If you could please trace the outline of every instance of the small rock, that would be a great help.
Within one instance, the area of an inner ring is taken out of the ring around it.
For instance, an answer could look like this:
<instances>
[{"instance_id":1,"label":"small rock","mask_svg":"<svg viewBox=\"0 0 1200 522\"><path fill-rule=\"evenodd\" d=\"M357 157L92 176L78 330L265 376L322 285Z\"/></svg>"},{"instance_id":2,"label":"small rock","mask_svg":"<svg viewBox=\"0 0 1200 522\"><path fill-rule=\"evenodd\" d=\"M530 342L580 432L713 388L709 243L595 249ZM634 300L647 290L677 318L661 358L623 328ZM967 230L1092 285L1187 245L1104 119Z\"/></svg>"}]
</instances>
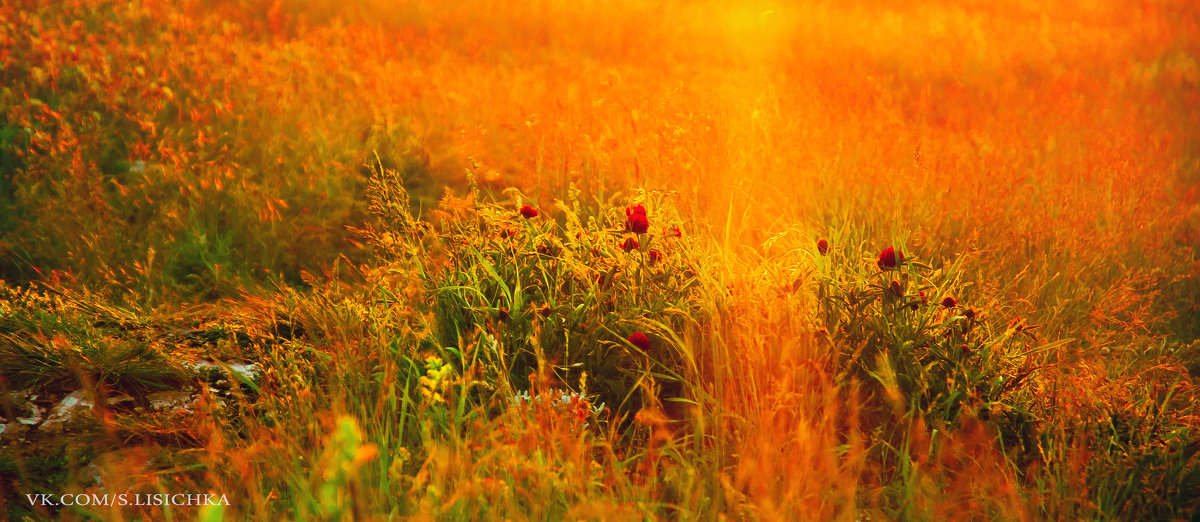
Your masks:
<instances>
[{"instance_id":1,"label":"small rock","mask_svg":"<svg viewBox=\"0 0 1200 522\"><path fill-rule=\"evenodd\" d=\"M43 420L41 409L34 405L32 405L33 415L26 417L19 417L16 419L19 423L32 426L37 424Z\"/></svg>"},{"instance_id":2,"label":"small rock","mask_svg":"<svg viewBox=\"0 0 1200 522\"><path fill-rule=\"evenodd\" d=\"M193 402L191 393L184 391L165 391L149 394L147 397L151 409L157 411L173 411L189 407Z\"/></svg>"},{"instance_id":3,"label":"small rock","mask_svg":"<svg viewBox=\"0 0 1200 522\"><path fill-rule=\"evenodd\" d=\"M76 390L65 397L51 409L50 413L43 422L40 418L36 419L41 422L38 429L42 431L57 432L80 421L82 417L89 415L94 405L86 392L82 390ZM111 406L133 401L132 397L125 395L119 395L114 397L105 399L105 405ZM30 426L38 422L29 422Z\"/></svg>"},{"instance_id":4,"label":"small rock","mask_svg":"<svg viewBox=\"0 0 1200 522\"><path fill-rule=\"evenodd\" d=\"M9 423L7 424L0 424L0 445L7 445L14 442L19 442L24 439L25 436L29 429L27 426L19 423Z\"/></svg>"},{"instance_id":5,"label":"small rock","mask_svg":"<svg viewBox=\"0 0 1200 522\"><path fill-rule=\"evenodd\" d=\"M76 421L79 416L92 408L93 404L83 390L76 390L65 397L53 407L48 417L39 425L39 430L53 432L61 431L67 424Z\"/></svg>"},{"instance_id":6,"label":"small rock","mask_svg":"<svg viewBox=\"0 0 1200 522\"><path fill-rule=\"evenodd\" d=\"M42 410L32 402L37 399L37 395L33 394L31 389L7 394L0 402L16 414L15 418L10 419L26 425L34 425L41 421L43 417ZM0 416L4 416L7 412L5 408L0 408Z\"/></svg>"},{"instance_id":7,"label":"small rock","mask_svg":"<svg viewBox=\"0 0 1200 522\"><path fill-rule=\"evenodd\" d=\"M127 402L133 402L133 397L126 395L118 395L118 396L106 398L108 399L103 401L110 406L116 406L116 404L123 404Z\"/></svg>"}]
</instances>

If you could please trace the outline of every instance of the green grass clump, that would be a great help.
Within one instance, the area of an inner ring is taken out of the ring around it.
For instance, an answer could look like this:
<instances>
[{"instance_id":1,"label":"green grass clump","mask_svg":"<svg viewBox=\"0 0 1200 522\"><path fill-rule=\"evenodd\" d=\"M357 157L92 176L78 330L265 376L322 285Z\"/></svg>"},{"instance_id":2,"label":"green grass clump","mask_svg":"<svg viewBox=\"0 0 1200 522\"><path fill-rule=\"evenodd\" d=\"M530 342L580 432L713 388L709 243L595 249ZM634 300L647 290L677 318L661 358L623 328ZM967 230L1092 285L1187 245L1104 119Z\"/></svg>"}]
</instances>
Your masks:
<instances>
[{"instance_id":1,"label":"green grass clump","mask_svg":"<svg viewBox=\"0 0 1200 522\"><path fill-rule=\"evenodd\" d=\"M970 299L978 294L969 282L960 280L963 258L937 268L910 257L887 268L863 259L864 245L847 236L851 246L818 258L817 281L818 314L834 345L841 348L845 370L900 393L903 404L923 414L929 422L953 423L965 404L985 416L992 410L1023 410L1025 406L1010 401L1038 368L1039 355L1053 349L1056 344L1039 342L1032 326L1018 318L1005 323L1004 309L981 309Z\"/></svg>"},{"instance_id":2,"label":"green grass clump","mask_svg":"<svg viewBox=\"0 0 1200 522\"><path fill-rule=\"evenodd\" d=\"M160 346L153 346L143 330L145 325L129 311L69 297L60 293L0 286L0 371L5 388L12 390L36 387L70 391L81 387L90 389L97 388L139 394L182 382L183 371Z\"/></svg>"},{"instance_id":3,"label":"green grass clump","mask_svg":"<svg viewBox=\"0 0 1200 522\"><path fill-rule=\"evenodd\" d=\"M479 360L486 369L481 381L528 390L538 379L571 384L586 379L590 391L625 412L636 411L641 402L634 393L645 380L677 389L691 372L689 348L676 335L686 326L707 322L696 269L706 261L678 231L683 222L661 197L650 195L629 203L648 210L653 225L642 233L628 232L623 209L610 207L588 214L578 201L542 208L536 216L524 217L518 209L531 202L512 192L513 205L480 202L478 190L463 199L448 195L430 221L417 220L409 212L407 197L390 171L380 172L372 205L382 224L366 233L386 262L405 265L419 275L434 317L425 344L455 350L458 361ZM480 335L483 350L467 356L459 340ZM640 331L650 342L641 346L626 340Z\"/></svg>"}]
</instances>

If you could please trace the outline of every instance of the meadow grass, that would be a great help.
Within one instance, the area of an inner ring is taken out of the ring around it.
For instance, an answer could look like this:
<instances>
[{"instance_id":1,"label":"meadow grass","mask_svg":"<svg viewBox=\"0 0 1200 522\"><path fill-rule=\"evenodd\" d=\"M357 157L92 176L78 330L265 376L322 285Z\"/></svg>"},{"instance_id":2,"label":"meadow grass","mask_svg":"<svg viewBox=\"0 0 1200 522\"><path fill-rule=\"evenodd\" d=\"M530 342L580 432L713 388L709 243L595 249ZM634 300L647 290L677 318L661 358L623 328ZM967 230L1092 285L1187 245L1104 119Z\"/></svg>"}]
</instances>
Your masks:
<instances>
[{"instance_id":1,"label":"meadow grass","mask_svg":"<svg viewBox=\"0 0 1200 522\"><path fill-rule=\"evenodd\" d=\"M430 2L17 0L0 8L0 413L12 429L0 434L0 511L11 518L267 520L486 519L1184 519L1198 515L1200 480L1196 378L1200 356L1200 162L1197 155L1200 11L1187 2L991 3L773 2ZM35 507L24 493L117 492L225 494L228 507ZM13 422L77 389L97 405L60 433ZM256 362L260 376L197 373L188 363L206 359ZM194 389L195 402L181 411L150 408L150 393Z\"/></svg>"}]
</instances>

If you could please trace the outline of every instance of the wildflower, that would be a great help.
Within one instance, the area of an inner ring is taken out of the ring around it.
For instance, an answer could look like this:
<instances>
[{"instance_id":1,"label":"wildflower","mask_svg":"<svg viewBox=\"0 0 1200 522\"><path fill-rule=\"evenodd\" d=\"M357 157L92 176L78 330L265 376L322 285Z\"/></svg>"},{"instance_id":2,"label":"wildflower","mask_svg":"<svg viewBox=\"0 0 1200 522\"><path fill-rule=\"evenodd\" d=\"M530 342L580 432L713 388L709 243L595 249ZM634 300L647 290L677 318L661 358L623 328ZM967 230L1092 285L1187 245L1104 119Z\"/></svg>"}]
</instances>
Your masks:
<instances>
[{"instance_id":1,"label":"wildflower","mask_svg":"<svg viewBox=\"0 0 1200 522\"><path fill-rule=\"evenodd\" d=\"M951 296L945 296L941 302L941 305L945 308L949 309L957 306L957 302L955 298Z\"/></svg>"},{"instance_id":2,"label":"wildflower","mask_svg":"<svg viewBox=\"0 0 1200 522\"><path fill-rule=\"evenodd\" d=\"M521 215L528 219L531 219L538 216L539 212L530 205L524 205L519 211Z\"/></svg>"},{"instance_id":3,"label":"wildflower","mask_svg":"<svg viewBox=\"0 0 1200 522\"><path fill-rule=\"evenodd\" d=\"M896 268L899 262L903 262L905 258L902 252L895 250L894 247L889 247L880 252L877 259L877 265L882 270Z\"/></svg>"},{"instance_id":4,"label":"wildflower","mask_svg":"<svg viewBox=\"0 0 1200 522\"><path fill-rule=\"evenodd\" d=\"M681 238L682 237L682 233L680 228L678 227L674 227L673 229L666 231L665 235L672 235L677 238Z\"/></svg>"},{"instance_id":5,"label":"wildflower","mask_svg":"<svg viewBox=\"0 0 1200 522\"><path fill-rule=\"evenodd\" d=\"M657 263L662 261L663 255L661 251L655 250L651 250L648 254L651 263Z\"/></svg>"},{"instance_id":6,"label":"wildflower","mask_svg":"<svg viewBox=\"0 0 1200 522\"><path fill-rule=\"evenodd\" d=\"M426 360L426 373L418 379L421 389L421 395L425 398L437 402L445 402L444 394L449 388L449 379L452 368L450 365L444 364L440 358L434 357L428 357Z\"/></svg>"},{"instance_id":7,"label":"wildflower","mask_svg":"<svg viewBox=\"0 0 1200 522\"><path fill-rule=\"evenodd\" d=\"M977 317L977 312L973 309L968 309L963 312L964 316L969 319L973 320Z\"/></svg>"},{"instance_id":8,"label":"wildflower","mask_svg":"<svg viewBox=\"0 0 1200 522\"><path fill-rule=\"evenodd\" d=\"M622 249L628 252L638 248L640 243L633 237L629 237L620 245Z\"/></svg>"},{"instance_id":9,"label":"wildflower","mask_svg":"<svg viewBox=\"0 0 1200 522\"><path fill-rule=\"evenodd\" d=\"M922 306L924 306L928 304L926 295L925 291L919 291L917 295L917 299L910 302L908 305L910 309L916 311Z\"/></svg>"},{"instance_id":10,"label":"wildflower","mask_svg":"<svg viewBox=\"0 0 1200 522\"><path fill-rule=\"evenodd\" d=\"M904 293L904 289L899 281L893 278L889 287L890 291L897 297L903 297Z\"/></svg>"},{"instance_id":11,"label":"wildflower","mask_svg":"<svg viewBox=\"0 0 1200 522\"><path fill-rule=\"evenodd\" d=\"M829 249L829 245L826 239L821 238L817 242L817 247L818 251L822 256L827 255Z\"/></svg>"},{"instance_id":12,"label":"wildflower","mask_svg":"<svg viewBox=\"0 0 1200 522\"><path fill-rule=\"evenodd\" d=\"M625 226L626 231L632 232L638 234L642 234L647 232L649 227L649 222L647 216L643 213L633 213L627 216L627 220Z\"/></svg>"},{"instance_id":13,"label":"wildflower","mask_svg":"<svg viewBox=\"0 0 1200 522\"><path fill-rule=\"evenodd\" d=\"M502 322L507 322L510 316L509 308L505 307L501 307L497 309L497 319Z\"/></svg>"},{"instance_id":14,"label":"wildflower","mask_svg":"<svg viewBox=\"0 0 1200 522\"><path fill-rule=\"evenodd\" d=\"M625 210L627 217L631 217L635 215L647 216L647 212L642 204L636 204L625 208Z\"/></svg>"},{"instance_id":15,"label":"wildflower","mask_svg":"<svg viewBox=\"0 0 1200 522\"><path fill-rule=\"evenodd\" d=\"M643 333L638 330L625 339L631 344L644 351L648 351L651 346L651 340Z\"/></svg>"},{"instance_id":16,"label":"wildflower","mask_svg":"<svg viewBox=\"0 0 1200 522\"><path fill-rule=\"evenodd\" d=\"M547 318L551 315L552 311L551 307L548 305L544 305L540 308L539 313L543 318Z\"/></svg>"}]
</instances>

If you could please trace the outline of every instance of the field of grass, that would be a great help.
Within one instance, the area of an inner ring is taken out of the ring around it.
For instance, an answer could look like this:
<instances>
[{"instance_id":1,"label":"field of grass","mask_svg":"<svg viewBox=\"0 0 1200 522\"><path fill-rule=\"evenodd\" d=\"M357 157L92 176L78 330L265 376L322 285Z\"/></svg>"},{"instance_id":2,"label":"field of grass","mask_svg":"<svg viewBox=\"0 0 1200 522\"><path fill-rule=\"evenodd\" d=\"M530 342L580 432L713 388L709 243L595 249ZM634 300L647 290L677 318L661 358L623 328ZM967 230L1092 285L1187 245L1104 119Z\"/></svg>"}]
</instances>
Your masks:
<instances>
[{"instance_id":1,"label":"field of grass","mask_svg":"<svg viewBox=\"0 0 1200 522\"><path fill-rule=\"evenodd\" d=\"M0 4L0 515L13 520L718 520L1185 520L1200 517L1200 8L1189 0L1035 2L1022 0L776 1L8 0ZM227 501L210 505L123 505L118 495L212 494Z\"/></svg>"}]
</instances>

